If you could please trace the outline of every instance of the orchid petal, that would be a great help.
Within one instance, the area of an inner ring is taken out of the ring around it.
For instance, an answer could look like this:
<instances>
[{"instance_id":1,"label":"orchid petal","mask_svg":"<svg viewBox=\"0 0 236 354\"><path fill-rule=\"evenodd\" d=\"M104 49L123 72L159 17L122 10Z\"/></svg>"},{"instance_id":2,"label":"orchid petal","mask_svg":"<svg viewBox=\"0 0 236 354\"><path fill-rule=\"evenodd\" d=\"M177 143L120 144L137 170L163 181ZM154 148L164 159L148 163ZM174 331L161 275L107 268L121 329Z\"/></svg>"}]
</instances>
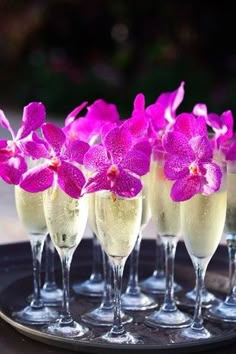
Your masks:
<instances>
[{"instance_id":1,"label":"orchid petal","mask_svg":"<svg viewBox=\"0 0 236 354\"><path fill-rule=\"evenodd\" d=\"M10 123L6 117L4 112L1 109L0 111L0 124L2 127L3 128L8 130L12 135L13 138L14 136L14 134L11 126Z\"/></svg>"},{"instance_id":2,"label":"orchid petal","mask_svg":"<svg viewBox=\"0 0 236 354\"><path fill-rule=\"evenodd\" d=\"M138 112L143 111L144 113L145 107L145 97L142 93L138 93L140 94L137 94L134 100L134 105L133 103L134 108L133 109L133 113L136 113L137 110Z\"/></svg>"},{"instance_id":3,"label":"orchid petal","mask_svg":"<svg viewBox=\"0 0 236 354\"><path fill-rule=\"evenodd\" d=\"M7 147L7 140L5 139L0 139L0 149L3 149Z\"/></svg>"},{"instance_id":4,"label":"orchid petal","mask_svg":"<svg viewBox=\"0 0 236 354\"><path fill-rule=\"evenodd\" d=\"M179 132L190 138L194 136L201 135L207 135L207 131L206 122L204 117L194 118L196 117L192 114L188 113L183 113L177 116L174 126L174 129Z\"/></svg>"},{"instance_id":5,"label":"orchid petal","mask_svg":"<svg viewBox=\"0 0 236 354\"><path fill-rule=\"evenodd\" d=\"M191 198L196 194L200 192L201 186L201 177L199 176L187 176L187 177L180 179L177 180L173 185L171 191L171 196L172 200L178 202L187 200Z\"/></svg>"},{"instance_id":6,"label":"orchid petal","mask_svg":"<svg viewBox=\"0 0 236 354\"><path fill-rule=\"evenodd\" d=\"M133 149L134 149L138 150L142 152L150 159L152 150L152 148L150 144L147 140L144 140L140 141L134 145Z\"/></svg>"},{"instance_id":7,"label":"orchid petal","mask_svg":"<svg viewBox=\"0 0 236 354\"><path fill-rule=\"evenodd\" d=\"M93 193L102 190L110 190L110 181L108 181L107 176L107 168L104 168L102 169L92 176L89 177L83 189L83 190L82 194L87 193Z\"/></svg>"},{"instance_id":8,"label":"orchid petal","mask_svg":"<svg viewBox=\"0 0 236 354\"><path fill-rule=\"evenodd\" d=\"M40 102L33 102L24 107L23 113L22 122L20 129L18 130L17 137L15 138L19 139L17 140L25 138L27 136L33 131L41 127L45 120L46 113L45 106Z\"/></svg>"},{"instance_id":9,"label":"orchid petal","mask_svg":"<svg viewBox=\"0 0 236 354\"><path fill-rule=\"evenodd\" d=\"M232 161L236 160L236 141L234 141L227 150L226 153L226 160L228 160Z\"/></svg>"},{"instance_id":10,"label":"orchid petal","mask_svg":"<svg viewBox=\"0 0 236 354\"><path fill-rule=\"evenodd\" d=\"M146 112L152 121L153 126L156 132L157 131L158 131L166 126L165 113L165 107L159 103L157 101L156 103L151 105L147 107Z\"/></svg>"},{"instance_id":11,"label":"orchid petal","mask_svg":"<svg viewBox=\"0 0 236 354\"><path fill-rule=\"evenodd\" d=\"M162 93L158 98L156 102L164 106L165 108L165 118L169 121L167 122L172 122L175 118L175 113L177 109L183 100L184 96L184 82L181 82L180 86L174 91L170 92Z\"/></svg>"},{"instance_id":12,"label":"orchid petal","mask_svg":"<svg viewBox=\"0 0 236 354\"><path fill-rule=\"evenodd\" d=\"M146 131L148 126L148 122L144 114L135 114L130 118L125 121L122 125L125 129L127 127L130 131L133 136L137 137L145 134Z\"/></svg>"},{"instance_id":13,"label":"orchid petal","mask_svg":"<svg viewBox=\"0 0 236 354\"><path fill-rule=\"evenodd\" d=\"M49 168L49 163L45 163L43 164L35 167L29 170L23 175L22 180L20 184L20 187L26 191L31 192L31 193L43 191L52 186L54 179L54 174L53 170Z\"/></svg>"},{"instance_id":14,"label":"orchid petal","mask_svg":"<svg viewBox=\"0 0 236 354\"><path fill-rule=\"evenodd\" d=\"M192 148L197 158L197 159L205 161L211 160L213 156L213 152L212 147L210 142L206 136L196 136L189 141L190 145Z\"/></svg>"},{"instance_id":15,"label":"orchid petal","mask_svg":"<svg viewBox=\"0 0 236 354\"><path fill-rule=\"evenodd\" d=\"M99 136L97 136L97 141L98 139L102 141L103 141L108 132L112 129L116 127L117 127L117 123L113 123L107 122L108 123L104 123L100 129ZM91 140L90 140L90 144L93 145L94 141L91 142ZM94 140L96 141L95 138Z\"/></svg>"},{"instance_id":16,"label":"orchid petal","mask_svg":"<svg viewBox=\"0 0 236 354\"><path fill-rule=\"evenodd\" d=\"M119 118L119 114L115 105L111 103L108 103L102 99L97 99L92 105L87 108L88 110L87 114L85 116L86 119L92 120L107 121L114 122L118 122Z\"/></svg>"},{"instance_id":17,"label":"orchid petal","mask_svg":"<svg viewBox=\"0 0 236 354\"><path fill-rule=\"evenodd\" d=\"M80 170L80 169L73 165L64 161L62 161L60 166L59 166L57 170L58 176L58 184L63 191L71 197L74 198L79 198L81 195L81 190L85 183L85 179L83 174Z\"/></svg>"},{"instance_id":18,"label":"orchid petal","mask_svg":"<svg viewBox=\"0 0 236 354\"><path fill-rule=\"evenodd\" d=\"M193 114L198 117L200 117L200 116L205 118L206 120L208 112L207 111L207 107L206 105L202 103L199 103L195 105L193 109Z\"/></svg>"},{"instance_id":19,"label":"orchid petal","mask_svg":"<svg viewBox=\"0 0 236 354\"><path fill-rule=\"evenodd\" d=\"M70 124L75 120L77 116L83 109L88 103L88 102L84 101L86 102L84 102L75 108L73 111L68 114L65 120L65 126L69 125Z\"/></svg>"},{"instance_id":20,"label":"orchid petal","mask_svg":"<svg viewBox=\"0 0 236 354\"><path fill-rule=\"evenodd\" d=\"M220 116L218 114L214 113L209 113L207 117L207 121L208 125L212 127L213 129L214 130L221 129L221 125Z\"/></svg>"},{"instance_id":21,"label":"orchid petal","mask_svg":"<svg viewBox=\"0 0 236 354\"><path fill-rule=\"evenodd\" d=\"M165 174L168 179L173 180L186 177L188 174L189 176L189 165L190 165L192 161L187 157L189 156L180 156L182 157L176 156L170 156L170 158L166 160L164 167Z\"/></svg>"},{"instance_id":22,"label":"orchid petal","mask_svg":"<svg viewBox=\"0 0 236 354\"><path fill-rule=\"evenodd\" d=\"M77 162L80 164L83 164L83 159L85 154L88 150L89 148L89 144L86 143L86 142L78 140L74 141L69 142L66 146L66 149L63 155L67 160Z\"/></svg>"},{"instance_id":23,"label":"orchid petal","mask_svg":"<svg viewBox=\"0 0 236 354\"><path fill-rule=\"evenodd\" d=\"M52 123L44 123L42 127L42 132L44 137L51 146L54 151L56 154L60 154L62 147L66 140L66 137L62 129L58 127Z\"/></svg>"},{"instance_id":24,"label":"orchid petal","mask_svg":"<svg viewBox=\"0 0 236 354\"><path fill-rule=\"evenodd\" d=\"M142 183L140 179L135 177L127 172L123 170L121 170L119 176L117 177L113 186L111 186L110 190L120 196L129 198L132 197L136 196L142 189Z\"/></svg>"},{"instance_id":25,"label":"orchid petal","mask_svg":"<svg viewBox=\"0 0 236 354\"><path fill-rule=\"evenodd\" d=\"M30 140L23 143L25 144L21 144L23 150L26 155L32 157L33 159L50 158L50 155L44 144L40 143L35 143L37 142Z\"/></svg>"},{"instance_id":26,"label":"orchid petal","mask_svg":"<svg viewBox=\"0 0 236 354\"><path fill-rule=\"evenodd\" d=\"M104 145L107 149L111 156L113 163L118 164L124 157L130 149L132 145L132 136L129 130L125 129L125 127L121 126L122 127L117 127L111 130L105 137L104 141Z\"/></svg>"},{"instance_id":27,"label":"orchid petal","mask_svg":"<svg viewBox=\"0 0 236 354\"><path fill-rule=\"evenodd\" d=\"M220 167L215 163L204 163L203 166L204 167L206 171L205 175L206 183L202 184L202 194L207 195L208 195L215 192L219 189L221 185L222 173Z\"/></svg>"},{"instance_id":28,"label":"orchid petal","mask_svg":"<svg viewBox=\"0 0 236 354\"><path fill-rule=\"evenodd\" d=\"M102 122L98 121L93 121L92 123L87 119L82 117L76 120L69 125L67 126L63 129L66 134L67 138L67 140L73 141L74 140L82 140L86 142L90 142L89 141L94 135L98 134L102 124Z\"/></svg>"},{"instance_id":29,"label":"orchid petal","mask_svg":"<svg viewBox=\"0 0 236 354\"><path fill-rule=\"evenodd\" d=\"M128 152L124 159L121 163L120 166L124 169L128 170L140 176L145 175L149 170L150 162L150 158L148 158L146 154L136 149L132 149L132 150Z\"/></svg>"},{"instance_id":30,"label":"orchid petal","mask_svg":"<svg viewBox=\"0 0 236 354\"><path fill-rule=\"evenodd\" d=\"M193 160L195 156L193 151L189 145L189 139L183 134L179 132L175 131L173 132L168 132L164 135L163 140L163 146L166 151L171 154L176 155L184 155L188 156L189 159Z\"/></svg>"},{"instance_id":31,"label":"orchid petal","mask_svg":"<svg viewBox=\"0 0 236 354\"><path fill-rule=\"evenodd\" d=\"M101 145L95 145L97 146L92 146L86 153L84 156L84 167L88 170L92 172L94 172L101 169L105 165L109 166L111 163L107 156L107 152L105 148Z\"/></svg>"},{"instance_id":32,"label":"orchid petal","mask_svg":"<svg viewBox=\"0 0 236 354\"><path fill-rule=\"evenodd\" d=\"M24 158L20 156L15 156L17 157L13 157L9 158L7 162L0 164L0 175L1 177L6 183L11 184L18 185L22 176L22 175L27 169L27 165Z\"/></svg>"}]
</instances>

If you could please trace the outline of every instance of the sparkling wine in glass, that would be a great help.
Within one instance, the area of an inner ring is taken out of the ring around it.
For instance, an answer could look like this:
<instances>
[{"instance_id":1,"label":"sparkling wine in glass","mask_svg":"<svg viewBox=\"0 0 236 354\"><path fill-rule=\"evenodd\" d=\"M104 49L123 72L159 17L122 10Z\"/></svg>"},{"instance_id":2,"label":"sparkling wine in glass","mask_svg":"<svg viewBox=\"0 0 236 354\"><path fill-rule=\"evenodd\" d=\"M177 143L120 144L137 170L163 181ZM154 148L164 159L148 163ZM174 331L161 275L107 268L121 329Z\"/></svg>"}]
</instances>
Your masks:
<instances>
[{"instance_id":1,"label":"sparkling wine in glass","mask_svg":"<svg viewBox=\"0 0 236 354\"><path fill-rule=\"evenodd\" d=\"M151 276L141 281L140 284L141 289L148 294L155 295L164 295L166 287L165 268L165 252L163 243L160 235L157 233L156 239L155 254L155 268ZM156 162L153 156L151 162L148 183L149 187L153 182L151 181L156 179ZM177 292L182 289L180 285L174 282L174 291ZM152 192L150 192L149 199ZM151 208L149 212L152 212ZM150 200L149 203L150 205Z\"/></svg>"},{"instance_id":2,"label":"sparkling wine in glass","mask_svg":"<svg viewBox=\"0 0 236 354\"><path fill-rule=\"evenodd\" d=\"M15 198L17 213L20 221L29 235L32 253L33 263L33 294L31 300L30 305L20 311L13 314L17 321L28 324L44 324L50 322L58 317L58 312L45 306L40 292L41 278L41 264L42 252L47 232L46 220L45 219L43 207L43 196L42 192L34 193L30 193L25 191L18 186L15 186Z\"/></svg>"},{"instance_id":3,"label":"sparkling wine in glass","mask_svg":"<svg viewBox=\"0 0 236 354\"><path fill-rule=\"evenodd\" d=\"M212 307L207 311L206 315L208 319L219 321L236 323L236 161L227 161L227 206L225 226L224 234L225 234L227 244L229 259L229 289L228 294L225 300L217 305Z\"/></svg>"},{"instance_id":4,"label":"sparkling wine in glass","mask_svg":"<svg viewBox=\"0 0 236 354\"><path fill-rule=\"evenodd\" d=\"M223 177L220 190L209 195L196 194L190 199L181 203L181 216L182 230L186 247L192 261L194 267L196 278L196 288L197 292L196 297L195 310L192 324L189 328L183 329L179 335L182 338L186 340L197 340L211 337L211 333L203 326L202 309L202 300L201 296L205 273L210 260L215 252L221 239L224 227L226 212L227 200L225 171L222 166Z\"/></svg>"},{"instance_id":5,"label":"sparkling wine in glass","mask_svg":"<svg viewBox=\"0 0 236 354\"><path fill-rule=\"evenodd\" d=\"M142 196L141 194L133 198L123 198L105 190L100 192L96 193L95 204L95 208L96 222L98 230L98 237L102 247L108 256L112 266L114 279L114 318L112 327L109 332L106 333L100 338L104 341L117 344L128 343L133 344L140 343L142 340L131 333L126 331L123 325L121 315L121 299L122 279L125 262L132 251L136 242L140 228L142 213Z\"/></svg>"},{"instance_id":6,"label":"sparkling wine in glass","mask_svg":"<svg viewBox=\"0 0 236 354\"><path fill-rule=\"evenodd\" d=\"M46 332L54 335L58 335L64 337L80 337L84 335L88 332L88 328L77 322L73 319L70 312L69 295L69 277L70 267L73 255L83 236L87 221L88 211L88 204L86 196L79 199L75 199L66 194L57 186L53 186L44 192L44 209L48 230L61 261L62 269L63 293L63 303L61 316L56 322L51 324L45 328Z\"/></svg>"},{"instance_id":7,"label":"sparkling wine in glass","mask_svg":"<svg viewBox=\"0 0 236 354\"><path fill-rule=\"evenodd\" d=\"M93 245L92 272L90 276L86 281L73 284L73 289L76 294L81 295L92 297L99 297L103 296L104 288L104 284L103 275L101 270L102 260L102 253L100 244L97 238L97 229L95 219L95 213L94 209L95 205L95 195L92 193L87 196L89 205L88 217L88 221L93 233L92 243Z\"/></svg>"},{"instance_id":8,"label":"sparkling wine in glass","mask_svg":"<svg viewBox=\"0 0 236 354\"><path fill-rule=\"evenodd\" d=\"M112 269L107 255L103 250L102 254L103 258L104 278L104 291L101 303L100 305L91 311L84 314L81 317L84 322L90 325L97 326L113 326L114 310L113 294L112 283ZM126 324L132 322L132 317L128 315L121 311L121 316L122 324Z\"/></svg>"},{"instance_id":9,"label":"sparkling wine in glass","mask_svg":"<svg viewBox=\"0 0 236 354\"><path fill-rule=\"evenodd\" d=\"M180 203L174 202L171 198L170 193L172 186L172 182L167 179L164 173L164 168L163 168L166 156L165 152L161 151L156 151L155 154L156 158L155 169L151 183L151 190L150 203L152 215L158 231L163 243L165 251L165 262L166 288L164 298L164 302L159 310L154 312L145 318L145 324L152 327L175 328L182 328L190 325L191 321L189 316L177 308L174 296L174 265L176 248L180 235L181 224L180 223Z\"/></svg>"},{"instance_id":10,"label":"sparkling wine in glass","mask_svg":"<svg viewBox=\"0 0 236 354\"><path fill-rule=\"evenodd\" d=\"M141 291L139 284L139 278L138 274L139 262L140 247L142 239L142 234L144 229L148 223L150 219L150 208L149 203L148 190L149 174L142 177L143 184L142 197L142 216L140 232L136 242L133 250L130 255L130 266L128 282L127 287L125 293L121 295L122 308L126 310L136 311L141 310L146 310L151 309L157 307L157 303L152 297L145 294Z\"/></svg>"},{"instance_id":11,"label":"sparkling wine in glass","mask_svg":"<svg viewBox=\"0 0 236 354\"><path fill-rule=\"evenodd\" d=\"M108 257L104 251L102 251L103 265L104 283L104 287L102 299L101 304L93 310L82 315L82 320L86 323L91 325L100 326L112 326L113 322L114 312L113 293L112 284L112 269ZM89 213L92 227L97 236L98 232L95 217L95 192L87 196L90 202L89 205ZM131 323L133 318L121 311L122 324ZM96 235L96 240L98 241Z\"/></svg>"}]
</instances>

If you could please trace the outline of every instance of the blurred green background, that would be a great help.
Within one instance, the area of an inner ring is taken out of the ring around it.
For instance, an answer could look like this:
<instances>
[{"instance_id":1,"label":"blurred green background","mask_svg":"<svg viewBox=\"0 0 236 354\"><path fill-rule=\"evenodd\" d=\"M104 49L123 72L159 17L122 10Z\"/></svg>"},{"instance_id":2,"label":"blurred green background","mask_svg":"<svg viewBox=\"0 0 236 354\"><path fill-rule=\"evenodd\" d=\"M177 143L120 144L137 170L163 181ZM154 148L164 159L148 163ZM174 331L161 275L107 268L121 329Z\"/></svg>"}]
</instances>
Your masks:
<instances>
[{"instance_id":1,"label":"blurred green background","mask_svg":"<svg viewBox=\"0 0 236 354\"><path fill-rule=\"evenodd\" d=\"M204 1L104 0L17 0L0 0L0 106L21 107L30 101L37 100L44 102L49 112L63 117L84 99L91 103L98 98L103 98L118 105L118 109L123 117L128 117L131 111L134 96L141 91L145 94L148 103L152 103L161 92L175 89L183 79L186 83L186 91L184 103L180 109L191 110L195 102L206 102L210 110L219 113L229 108L236 114L236 47L234 37L235 14L229 0L220 3Z\"/></svg>"}]
</instances>

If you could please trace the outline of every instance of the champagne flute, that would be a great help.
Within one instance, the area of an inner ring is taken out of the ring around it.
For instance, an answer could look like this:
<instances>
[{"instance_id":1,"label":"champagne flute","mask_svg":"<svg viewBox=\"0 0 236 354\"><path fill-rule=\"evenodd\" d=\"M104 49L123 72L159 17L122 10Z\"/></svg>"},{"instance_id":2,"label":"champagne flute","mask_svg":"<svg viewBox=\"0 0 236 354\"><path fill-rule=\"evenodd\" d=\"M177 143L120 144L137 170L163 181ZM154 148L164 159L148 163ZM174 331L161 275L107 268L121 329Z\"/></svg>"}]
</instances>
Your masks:
<instances>
[{"instance_id":1,"label":"champagne flute","mask_svg":"<svg viewBox=\"0 0 236 354\"><path fill-rule=\"evenodd\" d=\"M156 243L155 252L156 250L155 259L155 268L152 275L142 281L140 284L141 289L147 293L153 295L161 295L165 293L166 286L165 269L165 255L164 246L160 235L157 233L156 239ZM155 182L152 182L153 178L155 181L156 169L156 162L154 156L152 156L150 168L148 186ZM174 289L176 292L182 290L181 286L174 282ZM155 225L155 218L151 216ZM151 214L152 212L151 208L150 210ZM150 205L150 200L149 203Z\"/></svg>"},{"instance_id":2,"label":"champagne flute","mask_svg":"<svg viewBox=\"0 0 236 354\"><path fill-rule=\"evenodd\" d=\"M44 302L47 306L60 306L62 302L63 294L62 289L58 288L55 278L55 267L54 262L55 252L55 248L52 242L51 238L49 234L47 234L45 242L45 281L42 288L41 289L41 296Z\"/></svg>"},{"instance_id":3,"label":"champagne flute","mask_svg":"<svg viewBox=\"0 0 236 354\"><path fill-rule=\"evenodd\" d=\"M142 177L143 184L142 197L142 216L140 232L136 242L133 250L130 256L130 267L128 283L125 293L121 297L122 308L126 310L132 310L134 311L151 309L157 307L157 302L153 298L149 296L144 294L141 290L139 284L138 275L139 261L140 247L142 238L142 234L143 230L149 222L150 218L150 208L149 204L148 191L149 173Z\"/></svg>"},{"instance_id":4,"label":"champagne flute","mask_svg":"<svg viewBox=\"0 0 236 354\"><path fill-rule=\"evenodd\" d=\"M220 190L209 195L196 194L191 199L179 204L181 204L181 216L182 230L186 247L192 261L195 270L196 278L196 286L197 292L194 316L191 326L181 331L180 336L186 340L197 340L211 337L211 333L203 326L202 309L202 300L201 295L204 282L205 273L210 260L215 252L221 239L225 221L227 201L226 184L226 175L224 166L222 164L222 170L223 176Z\"/></svg>"},{"instance_id":5,"label":"champagne flute","mask_svg":"<svg viewBox=\"0 0 236 354\"><path fill-rule=\"evenodd\" d=\"M225 322L229 322L236 323L236 161L227 161L227 206L225 226L225 235L227 244L229 259L229 289L228 294L225 300L217 305L212 307L207 311L206 316L208 319L217 320Z\"/></svg>"},{"instance_id":6,"label":"champagne flute","mask_svg":"<svg viewBox=\"0 0 236 354\"><path fill-rule=\"evenodd\" d=\"M70 267L73 255L82 238L87 223L88 205L86 197L75 199L66 194L57 186L53 186L45 191L43 195L44 202L43 203L48 230L60 258L62 267L63 293L63 306L61 316L56 322L49 325L45 330L48 333L65 337L80 337L86 334L88 330L88 328L73 320L70 312L69 295L69 277Z\"/></svg>"},{"instance_id":7,"label":"champagne flute","mask_svg":"<svg viewBox=\"0 0 236 354\"><path fill-rule=\"evenodd\" d=\"M100 305L91 311L87 313L83 314L82 319L85 323L97 326L112 326L113 322L114 306L113 302L112 279L112 271L110 263L108 257L104 251L102 251L103 262L104 284L104 288L102 300ZM95 216L95 193L92 193L87 196L89 199L89 210L90 224L93 230L94 234L98 235L98 233ZM122 324L132 322L132 317L129 316L121 311Z\"/></svg>"},{"instance_id":8,"label":"champagne flute","mask_svg":"<svg viewBox=\"0 0 236 354\"><path fill-rule=\"evenodd\" d=\"M122 198L108 191L101 191L96 193L95 202L95 208L96 222L98 230L98 237L102 247L108 256L112 266L114 278L114 301L115 305L114 310L114 319L112 327L109 332L105 333L101 338L104 341L117 344L126 343L134 344L142 342L141 339L131 333L126 331L123 325L121 317L121 300L122 278L125 263L134 246L137 239L140 227L142 214L142 195L140 194L133 198Z\"/></svg>"},{"instance_id":9,"label":"champagne flute","mask_svg":"<svg viewBox=\"0 0 236 354\"><path fill-rule=\"evenodd\" d=\"M196 286L191 290L187 292L187 293L180 297L178 297L177 303L182 306L192 308L196 307L195 306L197 291ZM206 308L205 309L209 308L214 305L219 303L219 299L212 293L206 289L205 284L203 284L202 289L202 308Z\"/></svg>"},{"instance_id":10,"label":"champagne flute","mask_svg":"<svg viewBox=\"0 0 236 354\"><path fill-rule=\"evenodd\" d=\"M100 271L102 261L101 260L102 257L101 252L101 248L99 243L97 239L96 233L93 231L93 235L92 240L93 253L92 264L92 272L89 278L85 281L81 283L81 282L76 283L73 285L73 289L76 294L85 296L94 297L100 297L103 295L104 287L104 283L103 276L101 270ZM91 221L90 213L91 215L90 208L90 200L89 203L89 223L92 229L93 230L93 229L90 219Z\"/></svg>"},{"instance_id":11,"label":"champagne flute","mask_svg":"<svg viewBox=\"0 0 236 354\"><path fill-rule=\"evenodd\" d=\"M156 295L165 293L166 282L165 278L164 265L164 248L159 234L158 233L156 239L155 254L155 268L152 274L152 275L140 282L140 286L142 290L149 294Z\"/></svg>"},{"instance_id":12,"label":"champagne flute","mask_svg":"<svg viewBox=\"0 0 236 354\"><path fill-rule=\"evenodd\" d=\"M163 243L165 251L166 290L165 291L164 302L159 311L155 311L145 318L145 324L152 327L175 328L182 328L190 325L191 321L190 317L186 314L182 312L177 308L174 297L174 264L176 248L180 233L180 204L171 200L170 193L172 186L172 182L167 179L164 173L164 164L166 157L166 152L157 150L155 152L155 171L151 183L151 191L150 204L153 218L155 222Z\"/></svg>"},{"instance_id":13,"label":"champagne flute","mask_svg":"<svg viewBox=\"0 0 236 354\"><path fill-rule=\"evenodd\" d=\"M15 199L17 212L21 223L25 228L29 236L32 251L33 263L33 294L31 300L30 305L20 311L13 314L17 321L27 324L44 324L56 319L58 316L58 312L45 306L40 292L41 276L41 260L43 247L47 233L47 228L43 208L43 196L41 192L37 193L30 193L25 191L18 186L15 186Z\"/></svg>"}]
</instances>

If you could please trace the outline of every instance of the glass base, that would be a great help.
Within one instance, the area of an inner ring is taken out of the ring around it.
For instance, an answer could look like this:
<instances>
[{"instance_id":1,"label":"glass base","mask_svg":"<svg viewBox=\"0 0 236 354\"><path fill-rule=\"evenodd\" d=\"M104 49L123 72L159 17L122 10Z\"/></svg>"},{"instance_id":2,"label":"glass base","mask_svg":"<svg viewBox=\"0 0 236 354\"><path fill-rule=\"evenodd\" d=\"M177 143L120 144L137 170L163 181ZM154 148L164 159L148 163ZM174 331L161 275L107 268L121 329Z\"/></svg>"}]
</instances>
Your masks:
<instances>
[{"instance_id":1,"label":"glass base","mask_svg":"<svg viewBox=\"0 0 236 354\"><path fill-rule=\"evenodd\" d=\"M128 332L125 331L124 333L117 335L113 334L111 331L106 333L101 337L100 338L104 341L105 341L109 343L120 344L143 344L143 340L141 337L133 335L132 333Z\"/></svg>"},{"instance_id":2,"label":"glass base","mask_svg":"<svg viewBox=\"0 0 236 354\"><path fill-rule=\"evenodd\" d=\"M46 306L60 306L62 303L63 297L63 293L62 289L58 288L52 289L42 288L40 292L42 300Z\"/></svg>"},{"instance_id":3,"label":"glass base","mask_svg":"<svg viewBox=\"0 0 236 354\"><path fill-rule=\"evenodd\" d=\"M34 308L30 306L26 306L23 310L13 313L13 317L19 322L24 324L37 325L42 325L54 321L59 317L59 313L55 310L48 308L49 307Z\"/></svg>"},{"instance_id":4,"label":"glass base","mask_svg":"<svg viewBox=\"0 0 236 354\"><path fill-rule=\"evenodd\" d=\"M88 328L80 324L75 321L73 321L67 324L63 323L62 325L61 319L60 319L53 323L46 328L42 329L47 333L53 335L62 337L67 338L81 337L85 335L89 330Z\"/></svg>"},{"instance_id":5,"label":"glass base","mask_svg":"<svg viewBox=\"0 0 236 354\"><path fill-rule=\"evenodd\" d=\"M147 310L152 309L158 306L157 302L151 297L140 292L136 293L126 292L121 297L121 303L122 307L124 310L137 311L143 311Z\"/></svg>"},{"instance_id":6,"label":"glass base","mask_svg":"<svg viewBox=\"0 0 236 354\"><path fill-rule=\"evenodd\" d=\"M177 299L177 304L188 308L195 308L196 300L196 292L195 287L194 289L188 292L182 296ZM214 294L205 289L204 289L202 293L202 308L203 308L207 309L214 305L217 305L220 301Z\"/></svg>"},{"instance_id":7,"label":"glass base","mask_svg":"<svg viewBox=\"0 0 236 354\"><path fill-rule=\"evenodd\" d=\"M151 276L144 280L139 284L142 290L147 293L153 295L164 294L166 289L166 283L165 276L160 275L159 277L154 275ZM178 292L182 290L182 287L178 284L175 281L174 286L174 291L177 292Z\"/></svg>"},{"instance_id":8,"label":"glass base","mask_svg":"<svg viewBox=\"0 0 236 354\"><path fill-rule=\"evenodd\" d=\"M104 281L94 281L89 279L82 283L77 283L72 286L72 287L74 291L77 295L81 295L91 297L101 297L103 296L104 288Z\"/></svg>"},{"instance_id":9,"label":"glass base","mask_svg":"<svg viewBox=\"0 0 236 354\"><path fill-rule=\"evenodd\" d=\"M192 321L191 317L177 309L174 311L166 311L161 308L159 311L155 311L150 315L145 318L145 325L156 328L158 327L165 328L182 328L187 327L191 325Z\"/></svg>"},{"instance_id":10,"label":"glass base","mask_svg":"<svg viewBox=\"0 0 236 354\"><path fill-rule=\"evenodd\" d=\"M100 306L92 311L85 314L81 316L82 321L88 324L90 324L96 326L111 326L113 325L114 317L114 308L112 307L107 308ZM123 312L121 312L121 316L122 324L124 324L131 323L133 319L132 317L128 315Z\"/></svg>"},{"instance_id":11,"label":"glass base","mask_svg":"<svg viewBox=\"0 0 236 354\"><path fill-rule=\"evenodd\" d=\"M190 340L191 341L206 339L211 337L211 333L205 328L204 327L201 329L194 329L191 327L189 327L182 330L182 331L177 334L177 335L181 341L181 342Z\"/></svg>"},{"instance_id":12,"label":"glass base","mask_svg":"<svg viewBox=\"0 0 236 354\"><path fill-rule=\"evenodd\" d=\"M205 317L210 320L220 322L227 322L236 323L236 305L228 305L224 302L222 302L216 306L214 306L209 309L205 312Z\"/></svg>"}]
</instances>

